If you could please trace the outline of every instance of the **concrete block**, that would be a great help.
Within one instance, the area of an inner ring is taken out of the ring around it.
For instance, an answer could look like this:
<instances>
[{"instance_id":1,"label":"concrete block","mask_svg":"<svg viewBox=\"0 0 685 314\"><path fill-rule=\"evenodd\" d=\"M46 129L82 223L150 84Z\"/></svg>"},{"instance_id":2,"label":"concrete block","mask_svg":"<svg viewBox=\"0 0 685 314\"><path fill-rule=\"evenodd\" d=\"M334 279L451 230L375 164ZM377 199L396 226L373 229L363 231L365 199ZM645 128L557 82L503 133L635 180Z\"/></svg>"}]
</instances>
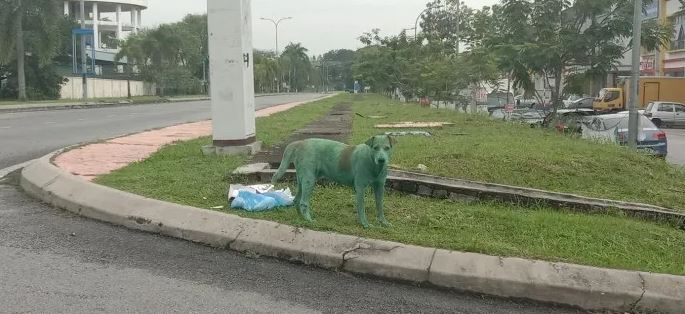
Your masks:
<instances>
[{"instance_id":1,"label":"concrete block","mask_svg":"<svg viewBox=\"0 0 685 314\"><path fill-rule=\"evenodd\" d=\"M645 293L641 300L637 304L637 308L643 309L654 310L666 313L685 313L685 277L661 274L647 273L639 273L644 282Z\"/></svg>"},{"instance_id":2,"label":"concrete block","mask_svg":"<svg viewBox=\"0 0 685 314\"><path fill-rule=\"evenodd\" d=\"M267 221L250 220L242 225L239 236L230 246L231 249L243 252L253 252L262 255L276 257L292 261L297 261L309 265L314 265L326 268L340 268L343 263L343 253L350 248L355 247L358 241L357 237L308 230Z\"/></svg>"},{"instance_id":3,"label":"concrete block","mask_svg":"<svg viewBox=\"0 0 685 314\"><path fill-rule=\"evenodd\" d=\"M254 164L250 164L239 167L235 170L234 169L233 174L240 175L249 175L257 173L267 169L271 166L267 163L252 163Z\"/></svg>"},{"instance_id":4,"label":"concrete block","mask_svg":"<svg viewBox=\"0 0 685 314\"><path fill-rule=\"evenodd\" d=\"M43 188L48 185L53 183L60 174L58 171L50 171L49 159L46 160L44 157L33 162L22 169L21 173L20 184L25 191L32 196L41 199L47 197L46 192Z\"/></svg>"},{"instance_id":5,"label":"concrete block","mask_svg":"<svg viewBox=\"0 0 685 314\"><path fill-rule=\"evenodd\" d=\"M636 272L606 269L561 263L554 263L516 258L507 258L477 254L437 250L430 269L429 282L439 286L461 290L505 297L526 298L540 301L562 303L588 309L609 309L627 312L642 295L641 281Z\"/></svg>"},{"instance_id":6,"label":"concrete block","mask_svg":"<svg viewBox=\"0 0 685 314\"><path fill-rule=\"evenodd\" d=\"M349 250L344 256L344 270L357 273L374 275L386 278L417 282L424 282L428 280L428 271L435 249L408 245L384 241L374 240L365 240L358 243L358 245Z\"/></svg>"},{"instance_id":7,"label":"concrete block","mask_svg":"<svg viewBox=\"0 0 685 314\"><path fill-rule=\"evenodd\" d=\"M203 154L208 155L216 154L221 155L255 155L260 151L263 143L258 141L253 143L245 145L235 146L203 146L202 148Z\"/></svg>"},{"instance_id":8,"label":"concrete block","mask_svg":"<svg viewBox=\"0 0 685 314\"><path fill-rule=\"evenodd\" d=\"M433 195L432 194L433 190L429 187L425 185L419 185L418 188L417 194L421 196L425 196L429 197Z\"/></svg>"}]
</instances>

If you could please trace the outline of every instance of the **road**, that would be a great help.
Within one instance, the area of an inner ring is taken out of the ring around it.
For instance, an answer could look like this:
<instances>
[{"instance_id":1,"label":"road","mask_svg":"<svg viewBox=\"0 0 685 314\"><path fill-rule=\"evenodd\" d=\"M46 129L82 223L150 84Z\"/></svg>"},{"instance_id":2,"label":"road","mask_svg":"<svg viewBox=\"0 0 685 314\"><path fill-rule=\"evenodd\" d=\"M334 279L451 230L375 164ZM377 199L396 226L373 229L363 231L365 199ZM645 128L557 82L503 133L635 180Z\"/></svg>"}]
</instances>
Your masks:
<instances>
[{"instance_id":1,"label":"road","mask_svg":"<svg viewBox=\"0 0 685 314\"><path fill-rule=\"evenodd\" d=\"M668 151L667 161L670 163L682 166L685 166L685 129L666 129L668 144Z\"/></svg>"},{"instance_id":2,"label":"road","mask_svg":"<svg viewBox=\"0 0 685 314\"><path fill-rule=\"evenodd\" d=\"M0 162L0 169L39 157L60 148L82 142L112 137L129 133L186 122L198 121L210 118L210 101L192 102L168 103L105 108L8 113L0 113ZM310 99L321 96L317 94L296 94L292 95L264 96L256 98L256 108L260 109L279 104Z\"/></svg>"},{"instance_id":3,"label":"road","mask_svg":"<svg viewBox=\"0 0 685 314\"><path fill-rule=\"evenodd\" d=\"M459 293L354 276L255 256L247 256L221 249L214 249L180 240L130 230L84 218L49 207L24 195L17 186L17 173L0 180L0 297L0 313L32 312L39 313L169 313L173 312L190 313L369 313L373 312L434 313L581 313L575 309ZM209 103L199 102L77 110L0 114L0 167L28 160L64 146L182 122L208 119ZM260 107L313 96L303 95L260 99Z\"/></svg>"}]
</instances>

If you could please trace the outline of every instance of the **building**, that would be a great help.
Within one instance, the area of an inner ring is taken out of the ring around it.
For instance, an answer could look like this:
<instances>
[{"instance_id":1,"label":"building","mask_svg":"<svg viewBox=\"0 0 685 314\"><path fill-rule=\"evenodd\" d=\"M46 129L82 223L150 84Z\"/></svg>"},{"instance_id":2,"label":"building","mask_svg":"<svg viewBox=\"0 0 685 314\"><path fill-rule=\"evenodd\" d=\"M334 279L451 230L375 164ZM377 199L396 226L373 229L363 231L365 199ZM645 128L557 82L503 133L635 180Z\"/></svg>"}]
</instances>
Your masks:
<instances>
[{"instance_id":1,"label":"building","mask_svg":"<svg viewBox=\"0 0 685 314\"><path fill-rule=\"evenodd\" d=\"M119 50L119 41L126 39L130 34L134 34L141 30L142 20L142 11L147 9L148 0L84 1L85 10L81 13L81 0L68 0L64 2L64 14L71 17L80 24L82 15L85 21L85 27L93 30L93 37L87 41L87 56L95 62L94 76L88 80L88 98L118 97L148 95L155 95L155 85L134 79L123 72L122 63L127 63L125 59L115 62L115 57ZM71 65L68 65L63 72L68 81L62 88L62 98L82 98L81 78L71 73Z\"/></svg>"},{"instance_id":2,"label":"building","mask_svg":"<svg viewBox=\"0 0 685 314\"><path fill-rule=\"evenodd\" d=\"M641 75L652 76L660 76L685 77L685 11L678 0L660 0L654 2L654 8L650 11L651 15L646 17L646 19L656 19L661 23L670 23L673 28L673 36L671 39L671 44L656 51L642 51L641 64L640 63Z\"/></svg>"},{"instance_id":3,"label":"building","mask_svg":"<svg viewBox=\"0 0 685 314\"><path fill-rule=\"evenodd\" d=\"M118 51L118 41L123 40L130 34L138 32L142 24L142 11L147 9L147 0L128 0L106 1L84 1L85 7L84 15L86 28L93 29L94 33L93 42L95 46L96 56L96 60L111 61ZM77 22L81 23L80 0L64 1L64 14L73 17Z\"/></svg>"}]
</instances>

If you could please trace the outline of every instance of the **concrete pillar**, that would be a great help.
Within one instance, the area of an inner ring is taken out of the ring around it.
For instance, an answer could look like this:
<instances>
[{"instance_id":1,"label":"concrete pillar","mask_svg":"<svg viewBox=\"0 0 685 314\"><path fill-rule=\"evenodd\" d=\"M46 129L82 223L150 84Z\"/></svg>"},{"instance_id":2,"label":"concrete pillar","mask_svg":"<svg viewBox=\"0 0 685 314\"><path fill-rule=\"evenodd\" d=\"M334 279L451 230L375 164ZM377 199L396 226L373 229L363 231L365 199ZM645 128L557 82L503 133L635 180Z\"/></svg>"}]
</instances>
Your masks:
<instances>
[{"instance_id":1,"label":"concrete pillar","mask_svg":"<svg viewBox=\"0 0 685 314\"><path fill-rule=\"evenodd\" d=\"M93 42L95 49L96 49L100 48L100 44L99 23L99 18L98 3L93 1L92 6L92 13L93 17L92 18L94 35Z\"/></svg>"},{"instance_id":2,"label":"concrete pillar","mask_svg":"<svg viewBox=\"0 0 685 314\"><path fill-rule=\"evenodd\" d=\"M142 24L142 11L143 10L139 9L137 11L137 23L136 23L139 29L141 28Z\"/></svg>"},{"instance_id":3,"label":"concrete pillar","mask_svg":"<svg viewBox=\"0 0 685 314\"><path fill-rule=\"evenodd\" d=\"M132 31L133 33L137 33L137 16L136 9L132 7L130 12L131 16L131 25L133 29Z\"/></svg>"},{"instance_id":4,"label":"concrete pillar","mask_svg":"<svg viewBox=\"0 0 685 314\"><path fill-rule=\"evenodd\" d=\"M253 60L251 0L207 0L210 68L211 94L213 129L213 147L206 147L205 153L215 152L220 153L245 153L254 154L260 149L260 143L256 141Z\"/></svg>"},{"instance_id":5,"label":"concrete pillar","mask_svg":"<svg viewBox=\"0 0 685 314\"><path fill-rule=\"evenodd\" d=\"M117 4L116 7L116 21L117 25L116 36L117 40L121 40L122 38L122 30L121 11L122 7L121 4Z\"/></svg>"},{"instance_id":6,"label":"concrete pillar","mask_svg":"<svg viewBox=\"0 0 685 314\"><path fill-rule=\"evenodd\" d=\"M64 1L64 14L65 16L69 16L70 14L70 2L68 1Z\"/></svg>"}]
</instances>

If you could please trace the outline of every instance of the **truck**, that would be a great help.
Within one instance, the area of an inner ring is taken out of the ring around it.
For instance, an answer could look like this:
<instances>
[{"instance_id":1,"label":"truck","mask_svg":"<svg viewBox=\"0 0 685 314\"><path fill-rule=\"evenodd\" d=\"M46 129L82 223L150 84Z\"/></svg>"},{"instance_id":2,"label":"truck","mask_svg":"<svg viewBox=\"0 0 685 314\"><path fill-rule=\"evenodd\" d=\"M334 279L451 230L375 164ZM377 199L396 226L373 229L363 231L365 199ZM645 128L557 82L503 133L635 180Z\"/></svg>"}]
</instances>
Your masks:
<instances>
[{"instance_id":1,"label":"truck","mask_svg":"<svg viewBox=\"0 0 685 314\"><path fill-rule=\"evenodd\" d=\"M667 101L685 103L685 77L640 77L638 85L638 109L644 109L650 103L656 101ZM630 78L624 78L618 88L605 88L600 90L599 95L593 103L593 109L597 111L619 111L626 110L629 99L631 80Z\"/></svg>"}]
</instances>

